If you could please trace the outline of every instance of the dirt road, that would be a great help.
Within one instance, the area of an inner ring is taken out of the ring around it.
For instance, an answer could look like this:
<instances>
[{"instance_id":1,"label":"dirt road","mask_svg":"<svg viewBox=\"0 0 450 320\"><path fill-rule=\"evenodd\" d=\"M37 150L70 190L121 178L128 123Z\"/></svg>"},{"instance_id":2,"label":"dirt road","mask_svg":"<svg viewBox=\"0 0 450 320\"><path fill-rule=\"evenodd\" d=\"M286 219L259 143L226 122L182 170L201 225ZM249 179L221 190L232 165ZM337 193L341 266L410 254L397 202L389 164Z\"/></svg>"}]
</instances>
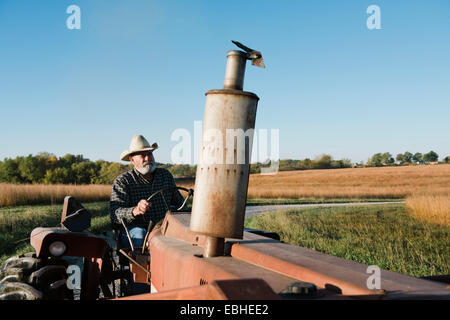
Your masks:
<instances>
[{"instance_id":1,"label":"dirt road","mask_svg":"<svg viewBox=\"0 0 450 320\"><path fill-rule=\"evenodd\" d=\"M312 204L298 204L276 205L264 205L250 206L246 206L245 218L255 215L272 211L293 209L311 207L327 207L344 206L348 206L355 205L353 206L369 205L373 205L396 204L404 204L404 201L399 201L397 202L364 202L342 203L334 203Z\"/></svg>"}]
</instances>

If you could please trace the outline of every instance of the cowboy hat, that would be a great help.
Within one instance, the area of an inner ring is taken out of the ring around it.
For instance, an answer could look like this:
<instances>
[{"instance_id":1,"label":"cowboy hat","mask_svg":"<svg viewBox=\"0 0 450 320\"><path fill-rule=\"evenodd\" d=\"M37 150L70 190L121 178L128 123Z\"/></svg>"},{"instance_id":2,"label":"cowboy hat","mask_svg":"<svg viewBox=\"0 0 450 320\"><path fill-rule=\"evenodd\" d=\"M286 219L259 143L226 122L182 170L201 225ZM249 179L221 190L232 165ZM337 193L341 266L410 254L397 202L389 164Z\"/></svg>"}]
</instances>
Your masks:
<instances>
[{"instance_id":1,"label":"cowboy hat","mask_svg":"<svg viewBox=\"0 0 450 320\"><path fill-rule=\"evenodd\" d=\"M121 161L130 161L129 157L134 153L145 151L152 151L158 148L158 143L153 143L150 147L150 145L146 139L141 135L135 135L132 139L130 143L129 150L127 150L123 151L120 157Z\"/></svg>"}]
</instances>

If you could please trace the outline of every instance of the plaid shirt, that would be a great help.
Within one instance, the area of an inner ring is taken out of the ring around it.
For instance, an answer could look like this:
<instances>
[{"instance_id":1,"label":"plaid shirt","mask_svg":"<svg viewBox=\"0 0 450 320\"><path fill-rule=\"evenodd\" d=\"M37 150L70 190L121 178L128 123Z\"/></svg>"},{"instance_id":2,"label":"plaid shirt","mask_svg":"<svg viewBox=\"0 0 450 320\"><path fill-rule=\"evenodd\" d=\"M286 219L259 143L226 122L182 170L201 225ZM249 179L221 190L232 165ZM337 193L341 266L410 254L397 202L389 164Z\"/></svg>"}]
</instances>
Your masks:
<instances>
[{"instance_id":1,"label":"plaid shirt","mask_svg":"<svg viewBox=\"0 0 450 320\"><path fill-rule=\"evenodd\" d=\"M178 190L166 190L162 192L167 203L166 205L160 192L150 200L151 205L144 215L133 216L132 211L139 201L147 198L155 192L168 187L172 187L176 186L173 176L167 169L161 168L156 168L151 182L147 180L137 171L133 169L123 173L116 178L113 184L110 205L110 218L114 226L121 227L121 220L123 220L128 227L140 226L146 228L151 219L155 223L164 218L168 210L167 205L174 205L178 207L182 204L184 200Z\"/></svg>"}]
</instances>

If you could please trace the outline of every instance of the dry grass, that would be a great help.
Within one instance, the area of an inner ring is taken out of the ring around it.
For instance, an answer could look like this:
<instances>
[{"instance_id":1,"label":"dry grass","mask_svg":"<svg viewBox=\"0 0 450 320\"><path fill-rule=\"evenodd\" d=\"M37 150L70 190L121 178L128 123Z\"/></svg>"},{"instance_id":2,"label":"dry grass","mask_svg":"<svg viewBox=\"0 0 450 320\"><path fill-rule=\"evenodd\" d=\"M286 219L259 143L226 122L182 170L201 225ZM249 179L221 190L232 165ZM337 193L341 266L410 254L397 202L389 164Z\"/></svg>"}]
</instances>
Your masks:
<instances>
[{"instance_id":1,"label":"dry grass","mask_svg":"<svg viewBox=\"0 0 450 320\"><path fill-rule=\"evenodd\" d=\"M250 176L248 199L398 199L421 193L444 194L450 190L450 164L432 166L426 165L418 166L340 169L326 170L313 170L280 172L275 175L266 175L254 174ZM24 205L33 204L61 204L65 195L71 195L83 202L100 201L108 200L111 192L111 185L22 185L0 184L0 206ZM177 185L194 188L193 180L177 181Z\"/></svg>"},{"instance_id":2,"label":"dry grass","mask_svg":"<svg viewBox=\"0 0 450 320\"><path fill-rule=\"evenodd\" d=\"M319 170L280 172L275 175L251 175L248 194L248 198L297 198L333 199L346 198L373 199L394 199L405 198L410 195L424 192L438 194L446 193L450 188L450 164L432 166L428 165L396 167L352 168L347 169Z\"/></svg>"},{"instance_id":3,"label":"dry grass","mask_svg":"<svg viewBox=\"0 0 450 320\"><path fill-rule=\"evenodd\" d=\"M112 185L66 185L60 184L56 185L34 184L12 184L0 183L0 207L22 205L49 204L62 204L65 196L70 195L82 202L108 201L110 198L112 189ZM194 185L187 182L182 182L177 184L189 188L194 188Z\"/></svg>"},{"instance_id":4,"label":"dry grass","mask_svg":"<svg viewBox=\"0 0 450 320\"><path fill-rule=\"evenodd\" d=\"M109 200L111 192L111 185L25 185L3 184L0 184L0 206L28 205L35 204L62 204L65 196L69 195L73 196L82 202L102 201Z\"/></svg>"},{"instance_id":5,"label":"dry grass","mask_svg":"<svg viewBox=\"0 0 450 320\"><path fill-rule=\"evenodd\" d=\"M445 226L450 227L450 190L449 192L440 194L414 194L406 198L406 204L409 210L409 213L415 218L422 221L431 222L439 224Z\"/></svg>"}]
</instances>

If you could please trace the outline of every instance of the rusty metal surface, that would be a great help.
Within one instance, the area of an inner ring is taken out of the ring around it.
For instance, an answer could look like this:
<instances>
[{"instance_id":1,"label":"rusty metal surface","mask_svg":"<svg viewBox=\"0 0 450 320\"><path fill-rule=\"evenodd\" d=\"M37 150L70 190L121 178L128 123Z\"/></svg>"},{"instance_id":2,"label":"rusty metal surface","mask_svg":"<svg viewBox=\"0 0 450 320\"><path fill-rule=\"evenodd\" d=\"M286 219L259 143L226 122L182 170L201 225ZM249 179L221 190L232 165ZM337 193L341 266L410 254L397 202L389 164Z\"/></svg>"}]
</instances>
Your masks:
<instances>
[{"instance_id":1,"label":"rusty metal surface","mask_svg":"<svg viewBox=\"0 0 450 320\"><path fill-rule=\"evenodd\" d=\"M222 256L224 253L224 238L219 238L207 236L206 241L204 247L204 251L203 256L207 258L209 257Z\"/></svg>"},{"instance_id":2,"label":"rusty metal surface","mask_svg":"<svg viewBox=\"0 0 450 320\"><path fill-rule=\"evenodd\" d=\"M206 236L194 233L190 230L189 225L191 217L191 213L167 213L163 222L161 226L161 231L156 231L160 229L155 227L155 230L151 233L149 237L150 242L152 237L160 232L167 236L176 238L190 243L194 245L204 246L206 240Z\"/></svg>"},{"instance_id":3,"label":"rusty metal surface","mask_svg":"<svg viewBox=\"0 0 450 320\"><path fill-rule=\"evenodd\" d=\"M241 260L225 256L209 258L204 258L202 255L203 251L201 247L170 237L161 234L153 236L150 245L151 258L152 284L159 291L163 291L190 286L195 286L201 284L206 284L216 280L220 280L246 278L260 278L266 281L271 288L276 292L282 291L288 284L296 281L296 279L254 265Z\"/></svg>"},{"instance_id":4,"label":"rusty metal surface","mask_svg":"<svg viewBox=\"0 0 450 320\"><path fill-rule=\"evenodd\" d=\"M33 229L30 238L30 244L35 248L37 257L42 257L51 256L47 249L51 243L55 241L61 241L65 243L67 247L67 249L63 256L77 256L82 257L103 258L106 252L107 244L105 240L88 233L69 232L61 228L40 228L42 227Z\"/></svg>"},{"instance_id":5,"label":"rusty metal surface","mask_svg":"<svg viewBox=\"0 0 450 320\"><path fill-rule=\"evenodd\" d=\"M381 270L381 291L367 289L367 280L370 274L367 273L367 265L339 258L304 248L272 240L253 234L246 233L244 241L238 241L231 246L231 252L232 256L293 277L303 281L311 282L323 288L332 286L341 290L343 295L354 295L383 294L393 292L425 291L430 290L442 294L450 294L445 285L384 270Z\"/></svg>"},{"instance_id":6,"label":"rusty metal surface","mask_svg":"<svg viewBox=\"0 0 450 320\"><path fill-rule=\"evenodd\" d=\"M257 105L257 99L251 96L221 93L207 94L203 123L201 145L195 183L195 193L193 201L191 223L190 228L194 232L220 238L241 238L243 228L251 155L251 148L253 137L253 132L247 129L254 129ZM231 135L229 130L236 130L249 134L248 148L244 138L242 148L239 144ZM208 134L216 132L217 139L208 140Z\"/></svg>"},{"instance_id":7,"label":"rusty metal surface","mask_svg":"<svg viewBox=\"0 0 450 320\"><path fill-rule=\"evenodd\" d=\"M130 270L133 274L133 278L134 282L139 283L150 283L149 276L150 278L150 271L148 270L144 270L134 263L130 263ZM147 268L148 266L149 265L144 265L144 268Z\"/></svg>"},{"instance_id":8,"label":"rusty metal surface","mask_svg":"<svg viewBox=\"0 0 450 320\"><path fill-rule=\"evenodd\" d=\"M191 287L175 289L157 293L149 294L144 294L121 298L114 300L279 300L280 298L262 279L237 279L235 280L224 280L214 281L208 284Z\"/></svg>"},{"instance_id":9,"label":"rusty metal surface","mask_svg":"<svg viewBox=\"0 0 450 320\"><path fill-rule=\"evenodd\" d=\"M130 260L130 270L133 274L134 281L141 283L150 283L150 279L151 275L149 261L149 255L146 253L142 253L139 248L135 251L126 252L122 249L119 249L119 252L126 258Z\"/></svg>"},{"instance_id":10,"label":"rusty metal surface","mask_svg":"<svg viewBox=\"0 0 450 320\"><path fill-rule=\"evenodd\" d=\"M213 266L207 266L204 259L202 258L203 248L174 238L157 234L152 237L150 244L151 263L152 283L158 292L163 291L186 287L190 287L208 283L215 280L228 279L236 279L237 277L220 268Z\"/></svg>"},{"instance_id":11,"label":"rusty metal surface","mask_svg":"<svg viewBox=\"0 0 450 320\"><path fill-rule=\"evenodd\" d=\"M245 69L247 57L247 54L241 51L237 50L230 50L227 55L227 62L223 87L225 89L229 89L242 90L244 81L245 73Z\"/></svg>"},{"instance_id":12,"label":"rusty metal surface","mask_svg":"<svg viewBox=\"0 0 450 320\"><path fill-rule=\"evenodd\" d=\"M259 97L255 94L251 92L244 91L231 89L212 89L205 93L206 96L210 95L219 94L224 94L241 96L245 96L256 99L258 101L259 101Z\"/></svg>"},{"instance_id":13,"label":"rusty metal surface","mask_svg":"<svg viewBox=\"0 0 450 320\"><path fill-rule=\"evenodd\" d=\"M261 54L239 43L234 41L237 46L246 51L232 50L228 52L224 84L223 90L212 90L206 93L206 99L202 130L202 135L195 181L195 195L193 201L190 227L192 231L209 236L204 256L218 255L217 249L221 247L221 242L211 239L228 237L242 238L252 149L257 105L259 98L254 94L242 91L244 80L246 60L262 58Z\"/></svg>"}]
</instances>

